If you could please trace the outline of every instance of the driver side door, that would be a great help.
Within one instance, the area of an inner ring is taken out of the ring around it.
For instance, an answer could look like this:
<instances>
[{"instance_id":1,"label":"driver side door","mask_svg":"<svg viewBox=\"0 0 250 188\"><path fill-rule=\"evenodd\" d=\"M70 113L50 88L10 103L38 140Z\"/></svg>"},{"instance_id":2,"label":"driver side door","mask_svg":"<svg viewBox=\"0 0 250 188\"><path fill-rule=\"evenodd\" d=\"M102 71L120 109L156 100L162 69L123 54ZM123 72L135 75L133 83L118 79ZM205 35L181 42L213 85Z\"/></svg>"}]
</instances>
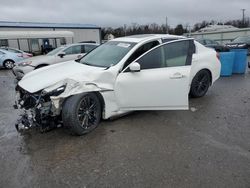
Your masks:
<instances>
[{"instance_id":1,"label":"driver side door","mask_svg":"<svg viewBox=\"0 0 250 188\"><path fill-rule=\"evenodd\" d=\"M115 94L120 110L175 110L188 109L188 104L189 84L191 64L194 44L192 39L185 39L187 40L176 41L164 44L156 47L140 57L140 58L135 61L140 64L140 72L133 72L129 70L129 66L122 71L117 77L115 85Z\"/></svg>"}]
</instances>

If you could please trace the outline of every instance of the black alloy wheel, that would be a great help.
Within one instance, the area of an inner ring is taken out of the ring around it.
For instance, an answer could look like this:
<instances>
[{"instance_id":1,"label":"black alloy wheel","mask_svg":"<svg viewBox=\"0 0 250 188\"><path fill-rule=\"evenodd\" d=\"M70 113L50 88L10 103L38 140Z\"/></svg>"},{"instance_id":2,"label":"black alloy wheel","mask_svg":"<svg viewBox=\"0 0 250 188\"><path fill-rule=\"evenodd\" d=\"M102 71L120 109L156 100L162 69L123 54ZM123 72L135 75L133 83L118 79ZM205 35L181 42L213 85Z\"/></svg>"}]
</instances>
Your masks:
<instances>
[{"instance_id":1,"label":"black alloy wheel","mask_svg":"<svg viewBox=\"0 0 250 188\"><path fill-rule=\"evenodd\" d=\"M87 95L81 101L78 108L78 119L80 123L82 128L86 130L87 129L91 128L92 126L96 124L96 120L98 119L97 110L97 101L93 98L92 97Z\"/></svg>"},{"instance_id":2,"label":"black alloy wheel","mask_svg":"<svg viewBox=\"0 0 250 188\"><path fill-rule=\"evenodd\" d=\"M207 92L210 85L211 81L210 73L206 70L200 70L195 76L192 81L190 93L192 97L196 98L204 96Z\"/></svg>"},{"instance_id":3,"label":"black alloy wheel","mask_svg":"<svg viewBox=\"0 0 250 188\"><path fill-rule=\"evenodd\" d=\"M101 114L102 110L100 101L95 93L84 93L80 94L69 97L65 102L63 106L62 113L62 117L64 126L69 128L73 134L79 135L83 135L88 133L95 129L99 124L101 118Z\"/></svg>"}]
</instances>

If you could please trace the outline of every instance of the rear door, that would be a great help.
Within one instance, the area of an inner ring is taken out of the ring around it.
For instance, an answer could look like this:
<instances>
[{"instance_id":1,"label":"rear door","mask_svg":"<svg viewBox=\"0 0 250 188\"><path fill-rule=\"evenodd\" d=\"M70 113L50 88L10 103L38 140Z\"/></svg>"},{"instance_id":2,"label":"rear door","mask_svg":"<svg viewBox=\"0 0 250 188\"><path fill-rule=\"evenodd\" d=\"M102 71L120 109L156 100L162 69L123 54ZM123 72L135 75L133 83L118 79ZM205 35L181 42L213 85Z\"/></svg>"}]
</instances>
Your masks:
<instances>
[{"instance_id":1,"label":"rear door","mask_svg":"<svg viewBox=\"0 0 250 188\"><path fill-rule=\"evenodd\" d=\"M148 52L135 61L140 64L141 68L140 72L132 72L126 67L118 76L115 85L115 94L121 110L167 110L188 109L188 104L189 84L191 64L194 44L192 39L186 39L184 40L171 42L159 46Z\"/></svg>"}]
</instances>

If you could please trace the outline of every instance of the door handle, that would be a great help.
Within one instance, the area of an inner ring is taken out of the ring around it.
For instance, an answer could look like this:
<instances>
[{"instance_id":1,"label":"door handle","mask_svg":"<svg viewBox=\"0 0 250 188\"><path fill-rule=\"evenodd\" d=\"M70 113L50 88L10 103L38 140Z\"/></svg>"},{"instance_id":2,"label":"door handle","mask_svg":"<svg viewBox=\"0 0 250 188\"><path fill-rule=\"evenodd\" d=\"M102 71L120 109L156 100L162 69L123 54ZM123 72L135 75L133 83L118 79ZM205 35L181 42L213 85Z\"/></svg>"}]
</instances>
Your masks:
<instances>
[{"instance_id":1,"label":"door handle","mask_svg":"<svg viewBox=\"0 0 250 188\"><path fill-rule=\"evenodd\" d=\"M184 77L185 76L178 72L176 73L174 73L171 77L170 75L170 79L180 79Z\"/></svg>"}]
</instances>

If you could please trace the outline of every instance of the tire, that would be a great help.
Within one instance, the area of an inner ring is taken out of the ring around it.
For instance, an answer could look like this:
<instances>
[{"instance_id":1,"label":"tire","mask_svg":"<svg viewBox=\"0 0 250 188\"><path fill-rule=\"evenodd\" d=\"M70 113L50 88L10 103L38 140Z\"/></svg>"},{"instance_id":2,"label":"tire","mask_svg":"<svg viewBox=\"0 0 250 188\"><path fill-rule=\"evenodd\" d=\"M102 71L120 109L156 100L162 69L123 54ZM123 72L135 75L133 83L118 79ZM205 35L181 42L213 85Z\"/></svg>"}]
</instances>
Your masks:
<instances>
[{"instance_id":1,"label":"tire","mask_svg":"<svg viewBox=\"0 0 250 188\"><path fill-rule=\"evenodd\" d=\"M99 100L97 96L93 93L82 93L84 94L80 94L69 97L64 103L62 109L62 118L64 126L69 129L72 134L80 136L88 133L94 130L99 124L101 117L102 110L100 101Z\"/></svg>"},{"instance_id":2,"label":"tire","mask_svg":"<svg viewBox=\"0 0 250 188\"><path fill-rule=\"evenodd\" d=\"M38 65L35 69L38 69L49 65L43 64L42 65Z\"/></svg>"},{"instance_id":3,"label":"tire","mask_svg":"<svg viewBox=\"0 0 250 188\"><path fill-rule=\"evenodd\" d=\"M211 79L210 72L207 70L202 70L198 72L193 79L191 85L190 93L191 97L196 98L202 97L207 93L209 86L210 88Z\"/></svg>"},{"instance_id":4,"label":"tire","mask_svg":"<svg viewBox=\"0 0 250 188\"><path fill-rule=\"evenodd\" d=\"M6 69L11 69L15 66L15 62L12 60L5 60L3 64Z\"/></svg>"}]
</instances>

